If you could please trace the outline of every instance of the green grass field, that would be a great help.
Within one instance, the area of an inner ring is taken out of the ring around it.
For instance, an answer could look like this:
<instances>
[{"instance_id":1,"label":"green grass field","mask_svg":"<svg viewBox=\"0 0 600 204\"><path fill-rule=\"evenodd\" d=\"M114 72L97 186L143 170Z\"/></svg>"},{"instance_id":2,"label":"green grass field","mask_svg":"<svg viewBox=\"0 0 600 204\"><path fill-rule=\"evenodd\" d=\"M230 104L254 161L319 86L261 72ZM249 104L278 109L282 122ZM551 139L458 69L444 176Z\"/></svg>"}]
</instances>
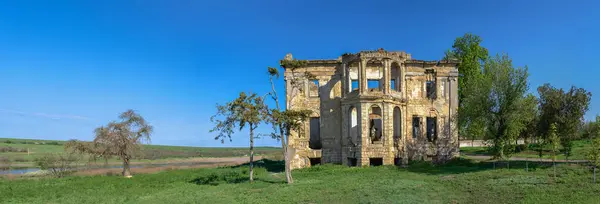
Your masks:
<instances>
[{"instance_id":1,"label":"green grass field","mask_svg":"<svg viewBox=\"0 0 600 204\"><path fill-rule=\"evenodd\" d=\"M580 141L575 141L573 146L572 155L568 158L571 160L587 160L587 154L590 149L590 145L591 145L589 140L578 140ZM486 147L461 147L460 149L461 153L472 155L491 155ZM526 158L539 158L538 153L536 149L530 148L529 149L519 152L513 155L513 157ZM549 147L545 147L545 150L542 158L547 159L552 159L552 154ZM562 160L566 159L564 152L561 152L556 155L558 159Z\"/></svg>"},{"instance_id":2,"label":"green grass field","mask_svg":"<svg viewBox=\"0 0 600 204\"><path fill-rule=\"evenodd\" d=\"M179 146L151 145L144 145L143 152L135 161L152 161L179 158L202 157L233 157L244 156L249 154L248 148L193 147ZM5 147L9 147L23 149L29 151L21 152L0 152L0 157L7 158L15 164L19 164L22 166L32 166L34 159L48 153L59 153L64 152L63 145L66 141L45 140L23 139L0 138L0 148ZM255 155L271 156L275 157L282 154L280 148L272 147L255 147ZM110 161L118 162L116 158Z\"/></svg>"},{"instance_id":3,"label":"green grass field","mask_svg":"<svg viewBox=\"0 0 600 204\"><path fill-rule=\"evenodd\" d=\"M600 203L600 184L592 184L590 169L575 165L559 165L557 169L558 177L554 180L551 167L529 164L530 171L526 172L522 163L517 162L511 163L511 169L492 169L491 163L480 163L468 160L459 160L447 165L434 167L426 163L415 163L406 168L399 168L392 166L357 168L327 165L293 171L295 183L291 185L285 184L281 163L265 160L256 171L254 184L248 183L247 166L224 168L163 171L153 174L141 174L129 179L118 176L100 176L56 178L37 178L8 180L0 178L0 203L479 203Z\"/></svg>"}]
</instances>

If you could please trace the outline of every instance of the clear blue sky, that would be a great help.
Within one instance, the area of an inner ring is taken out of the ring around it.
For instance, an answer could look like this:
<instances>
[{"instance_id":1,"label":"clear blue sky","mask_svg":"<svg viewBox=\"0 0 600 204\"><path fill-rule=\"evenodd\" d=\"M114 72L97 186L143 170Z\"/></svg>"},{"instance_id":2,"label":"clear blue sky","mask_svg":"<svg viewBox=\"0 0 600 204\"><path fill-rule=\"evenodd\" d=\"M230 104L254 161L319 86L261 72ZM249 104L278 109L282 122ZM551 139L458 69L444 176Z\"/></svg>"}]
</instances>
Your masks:
<instances>
[{"instance_id":1,"label":"clear blue sky","mask_svg":"<svg viewBox=\"0 0 600 204\"><path fill-rule=\"evenodd\" d=\"M507 52L517 66L529 65L531 91L546 81L558 87L567 88L573 85L587 89L594 94L590 110L585 119L590 119L600 111L599 57L600 53L600 4L596 1L368 1L225 1L147 1L143 0L129 1L24 1L1 1L0 6L0 137L91 140L94 128L116 118L119 113L130 108L137 110L155 126L154 144L206 146L248 146L246 132L235 136L233 143L219 144L208 131L211 127L209 117L215 113L214 105L235 98L240 91L267 92L269 88L265 67L278 65L278 61L288 52L301 59L335 58L342 53L370 49L406 50L416 59L439 60L457 37L469 31L481 36L490 53ZM276 141L267 138L256 141L258 146L279 145Z\"/></svg>"}]
</instances>

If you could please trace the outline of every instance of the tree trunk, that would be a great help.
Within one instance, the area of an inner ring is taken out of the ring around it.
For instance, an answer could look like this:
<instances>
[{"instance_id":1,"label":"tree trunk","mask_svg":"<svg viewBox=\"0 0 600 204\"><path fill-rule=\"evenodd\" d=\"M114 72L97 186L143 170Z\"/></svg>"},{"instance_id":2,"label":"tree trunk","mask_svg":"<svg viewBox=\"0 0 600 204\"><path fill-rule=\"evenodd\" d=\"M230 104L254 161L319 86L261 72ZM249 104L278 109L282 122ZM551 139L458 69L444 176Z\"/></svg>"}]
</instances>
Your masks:
<instances>
[{"instance_id":1,"label":"tree trunk","mask_svg":"<svg viewBox=\"0 0 600 204\"><path fill-rule=\"evenodd\" d=\"M130 162L129 158L125 157L122 157L123 161L123 170L122 175L125 177L131 177L130 166Z\"/></svg>"},{"instance_id":2,"label":"tree trunk","mask_svg":"<svg viewBox=\"0 0 600 204\"><path fill-rule=\"evenodd\" d=\"M554 160L553 159L553 165L554 177L556 180L556 165Z\"/></svg>"},{"instance_id":3,"label":"tree trunk","mask_svg":"<svg viewBox=\"0 0 600 204\"><path fill-rule=\"evenodd\" d=\"M593 182L595 185L596 181L596 171L597 165L594 165L593 170Z\"/></svg>"},{"instance_id":4,"label":"tree trunk","mask_svg":"<svg viewBox=\"0 0 600 204\"><path fill-rule=\"evenodd\" d=\"M289 154L287 146L287 142L286 138L287 138L284 134L283 127L281 126L279 126L280 130L281 143L283 151L284 157L284 164L286 179L287 183L289 184L293 183L293 179L291 174L290 163L290 159L288 154Z\"/></svg>"},{"instance_id":5,"label":"tree trunk","mask_svg":"<svg viewBox=\"0 0 600 204\"><path fill-rule=\"evenodd\" d=\"M253 168L254 150L254 134L253 129L254 131L254 127L251 123L250 126L250 153L249 170L249 176L250 182L253 182Z\"/></svg>"},{"instance_id":6,"label":"tree trunk","mask_svg":"<svg viewBox=\"0 0 600 204\"><path fill-rule=\"evenodd\" d=\"M291 172L290 163L289 153L288 144L288 140L289 136L286 136L284 132L283 125L282 126L280 122L279 126L281 143L284 155L284 164L286 179L287 183L289 184L293 183L293 180ZM272 88L273 98L275 102L277 110L281 110L279 103L278 97L273 80L273 77L270 77L270 81ZM289 130L285 131L289 133Z\"/></svg>"}]
</instances>

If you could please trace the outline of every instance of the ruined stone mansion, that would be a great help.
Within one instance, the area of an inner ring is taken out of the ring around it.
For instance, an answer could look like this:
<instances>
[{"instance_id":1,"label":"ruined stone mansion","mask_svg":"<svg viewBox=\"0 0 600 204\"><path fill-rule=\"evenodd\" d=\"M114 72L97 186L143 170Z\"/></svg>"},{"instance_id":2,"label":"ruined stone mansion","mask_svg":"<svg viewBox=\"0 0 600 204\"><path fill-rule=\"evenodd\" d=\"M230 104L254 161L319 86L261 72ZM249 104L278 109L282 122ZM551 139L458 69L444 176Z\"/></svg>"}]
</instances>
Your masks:
<instances>
[{"instance_id":1,"label":"ruined stone mansion","mask_svg":"<svg viewBox=\"0 0 600 204\"><path fill-rule=\"evenodd\" d=\"M323 60L306 60L306 65L296 69L285 68L286 92L286 109L308 109L313 111L310 119L306 121L304 132L292 134L289 139L290 153L292 160L292 168L301 168L322 163L331 163L355 166L405 164L409 160L422 160L443 161L458 155L459 141L454 120L458 103L457 91L458 61L428 61L412 59L409 53L387 51L380 49L375 51L366 51L344 54L337 59ZM294 60L292 54L287 54L284 60Z\"/></svg>"}]
</instances>

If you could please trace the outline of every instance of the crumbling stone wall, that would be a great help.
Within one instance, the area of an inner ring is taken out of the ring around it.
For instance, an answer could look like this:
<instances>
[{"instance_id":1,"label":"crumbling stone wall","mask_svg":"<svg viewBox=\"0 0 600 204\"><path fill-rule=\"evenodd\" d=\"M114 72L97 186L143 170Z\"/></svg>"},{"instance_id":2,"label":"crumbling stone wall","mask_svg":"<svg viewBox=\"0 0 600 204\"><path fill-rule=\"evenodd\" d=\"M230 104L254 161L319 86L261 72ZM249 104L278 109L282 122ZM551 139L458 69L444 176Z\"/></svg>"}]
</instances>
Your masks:
<instances>
[{"instance_id":1,"label":"crumbling stone wall","mask_svg":"<svg viewBox=\"0 0 600 204\"><path fill-rule=\"evenodd\" d=\"M404 164L409 160L432 160L436 162L443 162L458 155L458 136L454 119L458 102L457 93L457 62L447 61L428 61L412 60L410 55L402 52L365 51L354 54L345 54L335 60L309 60L307 66L293 71L287 69L285 73L286 85L286 107L290 109L308 109L314 112L312 117L320 117L320 127L321 149L312 149L308 146L310 134L308 122L303 134L295 133L290 137L291 156L293 168L310 167L310 158L321 158L322 163L331 163L362 166L369 165L371 159L381 159L384 165L393 164L400 159ZM370 122L372 116L382 119L381 141L373 142L370 136ZM426 138L426 117L436 117L437 137L432 142ZM309 94L309 89L313 82L304 78L304 72L309 72L319 80L318 96ZM420 134L416 138L412 137L413 130L412 117L421 117ZM391 66L396 66L397 82L399 90L390 89ZM435 82L435 98L429 98L426 94L427 80ZM367 80L378 79L380 89L367 89ZM371 107L375 105L381 109L381 115L370 115ZM357 80L359 85L358 91L352 89L352 80ZM351 115L351 107L356 109L355 120ZM358 123L357 127L351 128L352 120ZM394 127L399 128L397 137L395 137ZM395 108L399 116L394 117ZM292 79L299 83L291 84Z\"/></svg>"}]
</instances>

